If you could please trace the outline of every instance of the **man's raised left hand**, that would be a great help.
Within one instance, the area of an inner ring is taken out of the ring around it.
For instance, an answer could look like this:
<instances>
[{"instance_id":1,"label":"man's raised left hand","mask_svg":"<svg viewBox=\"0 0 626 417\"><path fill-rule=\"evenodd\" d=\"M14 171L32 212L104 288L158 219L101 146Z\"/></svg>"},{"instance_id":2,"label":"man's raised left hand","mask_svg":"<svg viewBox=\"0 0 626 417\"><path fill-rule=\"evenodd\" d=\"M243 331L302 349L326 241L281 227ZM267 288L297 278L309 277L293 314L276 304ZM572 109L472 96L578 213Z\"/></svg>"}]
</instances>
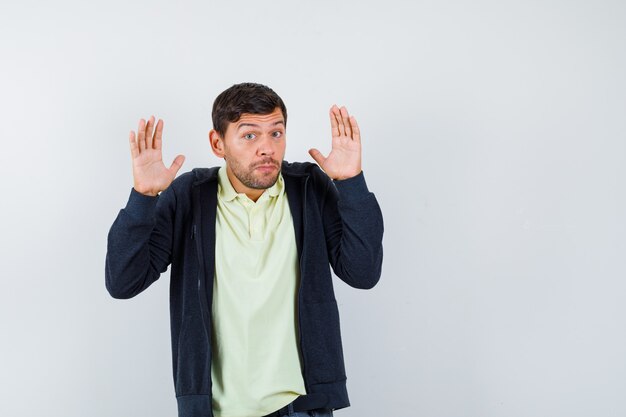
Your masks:
<instances>
[{"instance_id":1,"label":"man's raised left hand","mask_svg":"<svg viewBox=\"0 0 626 417\"><path fill-rule=\"evenodd\" d=\"M332 150L326 158L319 150L313 148L308 151L311 156L332 180L341 180L353 177L357 175L361 172L361 144L360 131L356 120L353 116L349 116L347 109L344 107L339 108L334 104L329 111L331 125L332 137Z\"/></svg>"}]
</instances>

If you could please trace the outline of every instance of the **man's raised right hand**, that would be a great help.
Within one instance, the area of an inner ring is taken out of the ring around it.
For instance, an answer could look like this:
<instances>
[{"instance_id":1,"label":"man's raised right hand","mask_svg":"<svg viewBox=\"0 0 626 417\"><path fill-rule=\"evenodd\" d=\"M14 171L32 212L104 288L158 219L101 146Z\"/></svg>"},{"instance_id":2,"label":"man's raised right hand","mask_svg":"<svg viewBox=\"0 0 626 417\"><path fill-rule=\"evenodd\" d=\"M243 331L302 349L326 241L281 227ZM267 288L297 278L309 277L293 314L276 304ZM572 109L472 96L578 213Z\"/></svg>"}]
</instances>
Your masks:
<instances>
[{"instance_id":1,"label":"man's raised right hand","mask_svg":"<svg viewBox=\"0 0 626 417\"><path fill-rule=\"evenodd\" d=\"M134 189L140 193L151 196L156 196L160 192L164 190L171 184L182 165L185 159L184 155L177 155L169 169L166 168L162 160L162 141L163 121L159 119L153 137L153 131L155 124L155 119L152 115L147 123L144 119L140 119L138 129L137 140L134 131L131 130L129 138L131 151L134 182Z\"/></svg>"}]
</instances>

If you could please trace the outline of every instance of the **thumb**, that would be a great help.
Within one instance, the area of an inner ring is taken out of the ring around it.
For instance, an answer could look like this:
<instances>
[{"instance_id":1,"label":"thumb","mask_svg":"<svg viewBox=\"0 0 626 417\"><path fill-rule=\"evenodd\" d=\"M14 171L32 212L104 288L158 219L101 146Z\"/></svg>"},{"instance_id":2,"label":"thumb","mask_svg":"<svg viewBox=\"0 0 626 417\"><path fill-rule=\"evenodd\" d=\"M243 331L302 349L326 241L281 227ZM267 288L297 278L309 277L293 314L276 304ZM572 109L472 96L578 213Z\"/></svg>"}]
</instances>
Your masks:
<instances>
[{"instance_id":1,"label":"thumb","mask_svg":"<svg viewBox=\"0 0 626 417\"><path fill-rule=\"evenodd\" d=\"M174 175L174 177L181 167L185 159L185 155L178 155L174 160L172 164L169 169Z\"/></svg>"},{"instance_id":2,"label":"thumb","mask_svg":"<svg viewBox=\"0 0 626 417\"><path fill-rule=\"evenodd\" d=\"M321 167L324 163L326 159L319 150L318 150L314 148L309 150L310 155L317 163Z\"/></svg>"}]
</instances>

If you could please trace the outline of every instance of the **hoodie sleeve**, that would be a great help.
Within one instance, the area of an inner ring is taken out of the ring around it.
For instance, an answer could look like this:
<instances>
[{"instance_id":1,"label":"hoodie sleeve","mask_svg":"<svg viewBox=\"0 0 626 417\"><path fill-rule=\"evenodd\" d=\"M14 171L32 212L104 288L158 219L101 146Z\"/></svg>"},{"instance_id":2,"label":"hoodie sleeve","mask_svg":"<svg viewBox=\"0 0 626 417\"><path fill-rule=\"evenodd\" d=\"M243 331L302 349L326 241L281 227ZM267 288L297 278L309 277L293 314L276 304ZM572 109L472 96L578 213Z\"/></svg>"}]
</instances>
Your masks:
<instances>
[{"instance_id":1,"label":"hoodie sleeve","mask_svg":"<svg viewBox=\"0 0 626 417\"><path fill-rule=\"evenodd\" d=\"M125 208L121 209L111 227L108 234L105 264L105 287L113 298L125 299L133 297L144 290L159 278L160 274L166 271L171 262L174 216L176 201L176 194L171 186L158 195L154 197L141 194L132 188Z\"/></svg>"},{"instance_id":2,"label":"hoodie sleeve","mask_svg":"<svg viewBox=\"0 0 626 417\"><path fill-rule=\"evenodd\" d=\"M365 181L363 171L356 176L348 179L328 182L323 211L324 230L326 238L329 260L335 274L350 286L362 289L369 289L376 285L381 275L383 254L382 241L384 228L382 213L374 194L369 191Z\"/></svg>"}]
</instances>

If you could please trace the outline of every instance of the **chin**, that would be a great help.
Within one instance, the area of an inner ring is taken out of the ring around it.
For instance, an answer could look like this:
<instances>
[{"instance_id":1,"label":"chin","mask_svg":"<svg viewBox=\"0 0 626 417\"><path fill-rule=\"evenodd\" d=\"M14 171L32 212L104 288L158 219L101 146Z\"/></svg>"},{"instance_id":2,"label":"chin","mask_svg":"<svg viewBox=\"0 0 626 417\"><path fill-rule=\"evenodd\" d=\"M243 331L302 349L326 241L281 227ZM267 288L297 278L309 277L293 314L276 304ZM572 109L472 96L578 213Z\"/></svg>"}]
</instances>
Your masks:
<instances>
[{"instance_id":1,"label":"chin","mask_svg":"<svg viewBox=\"0 0 626 417\"><path fill-rule=\"evenodd\" d=\"M255 182L250 188L259 189L266 189L270 188L276 183L278 179L279 173L277 173L271 180L266 178L262 178L256 181Z\"/></svg>"}]
</instances>

